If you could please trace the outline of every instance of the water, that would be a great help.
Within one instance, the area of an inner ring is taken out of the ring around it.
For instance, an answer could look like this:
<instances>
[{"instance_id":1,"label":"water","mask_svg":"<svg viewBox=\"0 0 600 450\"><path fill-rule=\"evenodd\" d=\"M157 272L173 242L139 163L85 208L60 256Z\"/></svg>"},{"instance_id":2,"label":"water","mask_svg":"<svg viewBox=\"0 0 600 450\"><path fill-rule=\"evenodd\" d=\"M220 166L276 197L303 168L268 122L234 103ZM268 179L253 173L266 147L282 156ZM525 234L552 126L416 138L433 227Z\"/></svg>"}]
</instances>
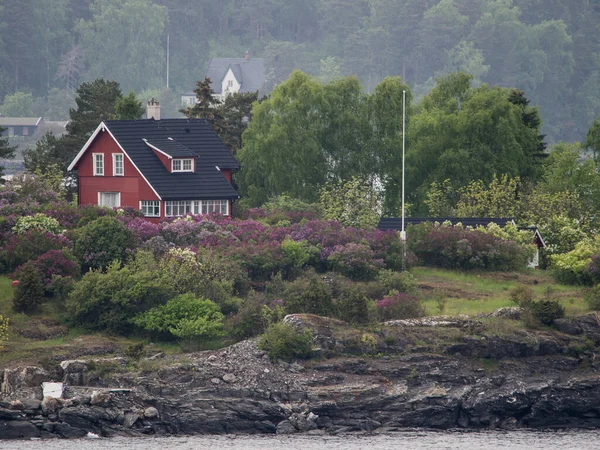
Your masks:
<instances>
[{"instance_id":1,"label":"water","mask_svg":"<svg viewBox=\"0 0 600 450\"><path fill-rule=\"evenodd\" d=\"M577 430L554 432L512 431L508 432L487 431L479 432L442 432L418 431L402 432L378 435L358 435L352 434L333 436L310 436L304 435L282 436L248 436L244 435L212 436L199 436L92 439L74 440L58 440L0 441L0 450L83 450L179 450L197 450L201 449L220 450L288 449L317 450L327 449L362 450L404 449L415 450L435 449L452 450L494 450L501 449L546 450L550 449L575 450L600 449L600 430L588 431Z\"/></svg>"}]
</instances>

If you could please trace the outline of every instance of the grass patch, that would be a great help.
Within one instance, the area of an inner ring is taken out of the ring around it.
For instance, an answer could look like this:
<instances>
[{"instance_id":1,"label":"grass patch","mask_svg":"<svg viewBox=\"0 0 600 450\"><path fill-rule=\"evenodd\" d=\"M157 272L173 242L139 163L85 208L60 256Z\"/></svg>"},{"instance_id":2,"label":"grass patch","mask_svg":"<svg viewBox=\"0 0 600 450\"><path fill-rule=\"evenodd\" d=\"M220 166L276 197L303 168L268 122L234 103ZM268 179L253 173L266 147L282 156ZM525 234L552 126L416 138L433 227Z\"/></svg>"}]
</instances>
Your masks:
<instances>
[{"instance_id":1,"label":"grass patch","mask_svg":"<svg viewBox=\"0 0 600 450\"><path fill-rule=\"evenodd\" d=\"M422 300L430 315L456 315L460 314L473 315L492 312L500 308L516 306L510 298L510 291L521 285L528 285L533 291L536 299L554 298L558 300L565 307L567 315L574 315L583 314L589 311L583 299L583 288L576 286L559 285L553 278L549 272L529 269L518 272L466 272L420 267L411 270L419 286L419 296Z\"/></svg>"}]
</instances>

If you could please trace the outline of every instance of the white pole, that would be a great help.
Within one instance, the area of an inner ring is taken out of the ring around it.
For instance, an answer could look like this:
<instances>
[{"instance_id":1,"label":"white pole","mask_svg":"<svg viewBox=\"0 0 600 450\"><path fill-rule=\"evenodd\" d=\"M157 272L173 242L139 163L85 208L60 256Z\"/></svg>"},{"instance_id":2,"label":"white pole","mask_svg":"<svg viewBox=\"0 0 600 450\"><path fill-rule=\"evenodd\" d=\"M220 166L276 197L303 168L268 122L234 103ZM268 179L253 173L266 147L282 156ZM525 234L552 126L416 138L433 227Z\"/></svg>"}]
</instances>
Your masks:
<instances>
[{"instance_id":1,"label":"white pole","mask_svg":"<svg viewBox=\"0 0 600 450\"><path fill-rule=\"evenodd\" d=\"M402 128L402 215L401 234L400 236L402 241L405 242L406 241L405 222L405 112L406 114L405 108L406 92L407 91L403 90L403 105Z\"/></svg>"},{"instance_id":2,"label":"white pole","mask_svg":"<svg viewBox=\"0 0 600 450\"><path fill-rule=\"evenodd\" d=\"M167 90L169 87L169 62L170 56L170 36L171 35L167 34L167 66L166 85Z\"/></svg>"}]
</instances>

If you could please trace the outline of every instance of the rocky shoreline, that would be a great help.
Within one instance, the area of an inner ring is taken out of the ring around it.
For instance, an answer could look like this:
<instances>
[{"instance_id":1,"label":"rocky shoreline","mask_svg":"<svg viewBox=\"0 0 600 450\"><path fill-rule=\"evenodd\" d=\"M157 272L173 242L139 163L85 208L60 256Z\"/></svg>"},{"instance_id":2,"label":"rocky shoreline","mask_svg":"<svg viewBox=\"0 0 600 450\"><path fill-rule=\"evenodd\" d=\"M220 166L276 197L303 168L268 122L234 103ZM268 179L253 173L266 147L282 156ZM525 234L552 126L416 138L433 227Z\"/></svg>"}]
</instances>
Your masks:
<instances>
[{"instance_id":1,"label":"rocky shoreline","mask_svg":"<svg viewBox=\"0 0 600 450\"><path fill-rule=\"evenodd\" d=\"M445 429L458 428L587 428L600 426L600 372L596 371L594 350L600 343L600 320L595 314L557 321L557 331L497 330L491 333L483 320L439 320L440 326L417 322L388 325L375 333L351 330L341 322L307 315L288 316L285 320L300 328L310 327L318 347L312 360L292 363L272 362L253 339L219 350L192 354L175 361L163 355L151 355L133 371L125 358L99 358L68 360L47 368L31 366L5 369L0 400L0 439L39 438L78 438L93 433L101 436L157 434L292 433L387 432L409 427ZM41 382L60 381L64 386L62 398L42 397Z\"/></svg>"}]
</instances>

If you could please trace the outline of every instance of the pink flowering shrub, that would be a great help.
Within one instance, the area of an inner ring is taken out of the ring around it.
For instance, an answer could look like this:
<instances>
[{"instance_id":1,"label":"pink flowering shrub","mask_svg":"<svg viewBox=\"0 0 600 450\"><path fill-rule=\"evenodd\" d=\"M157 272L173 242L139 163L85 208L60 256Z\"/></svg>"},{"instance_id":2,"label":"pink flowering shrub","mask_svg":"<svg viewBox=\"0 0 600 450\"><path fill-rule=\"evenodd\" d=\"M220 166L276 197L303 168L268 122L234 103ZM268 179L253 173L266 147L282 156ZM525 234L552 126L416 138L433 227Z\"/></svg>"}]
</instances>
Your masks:
<instances>
[{"instance_id":1,"label":"pink flowering shrub","mask_svg":"<svg viewBox=\"0 0 600 450\"><path fill-rule=\"evenodd\" d=\"M377 312L380 320L383 321L423 317L427 315L427 311L418 298L409 294L396 292L383 298L376 303Z\"/></svg>"},{"instance_id":2,"label":"pink flowering shrub","mask_svg":"<svg viewBox=\"0 0 600 450\"><path fill-rule=\"evenodd\" d=\"M149 221L143 218L138 218L133 219L126 224L126 228L134 233L134 234L140 241L144 242L148 240L153 237L159 236L160 232L160 227L156 224Z\"/></svg>"},{"instance_id":3,"label":"pink flowering shrub","mask_svg":"<svg viewBox=\"0 0 600 450\"><path fill-rule=\"evenodd\" d=\"M9 277L14 280L19 280L22 276L25 266L30 265L34 267L39 273L46 292L51 290L53 281L57 276L63 278L75 278L79 276L80 272L80 268L74 256L67 252L62 250L50 250L40 256L35 260L31 260L19 266Z\"/></svg>"},{"instance_id":4,"label":"pink flowering shrub","mask_svg":"<svg viewBox=\"0 0 600 450\"><path fill-rule=\"evenodd\" d=\"M19 235L12 234L4 246L0 251L0 268L4 271L12 271L18 266L30 260L34 260L49 250L54 250L71 249L73 244L65 235L48 233L33 229Z\"/></svg>"},{"instance_id":5,"label":"pink flowering shrub","mask_svg":"<svg viewBox=\"0 0 600 450\"><path fill-rule=\"evenodd\" d=\"M460 227L432 227L422 238L414 243L413 248L415 253L424 265L453 269L517 270L526 266L527 259L527 250L513 241L505 240L484 232L467 230Z\"/></svg>"},{"instance_id":6,"label":"pink flowering shrub","mask_svg":"<svg viewBox=\"0 0 600 450\"><path fill-rule=\"evenodd\" d=\"M327 258L328 265L332 270L337 271L356 281L369 281L374 279L379 271L384 268L384 263L382 259L376 259L373 251L365 244L349 243L345 245L337 245L331 249Z\"/></svg>"}]
</instances>

